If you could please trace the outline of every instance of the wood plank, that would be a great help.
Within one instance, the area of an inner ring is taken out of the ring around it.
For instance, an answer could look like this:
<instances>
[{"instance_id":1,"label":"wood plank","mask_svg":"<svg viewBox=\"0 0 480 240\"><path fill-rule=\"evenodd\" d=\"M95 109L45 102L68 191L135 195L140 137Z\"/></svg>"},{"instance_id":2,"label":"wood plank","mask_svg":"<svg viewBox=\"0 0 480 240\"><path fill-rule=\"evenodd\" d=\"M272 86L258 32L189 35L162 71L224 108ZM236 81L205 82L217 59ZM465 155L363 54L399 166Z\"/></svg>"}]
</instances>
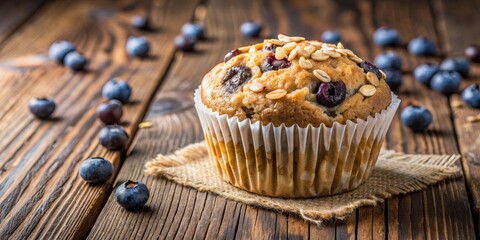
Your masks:
<instances>
[{"instance_id":1,"label":"wood plank","mask_svg":"<svg viewBox=\"0 0 480 240\"><path fill-rule=\"evenodd\" d=\"M0 47L8 38L10 36L28 21L48 0L16 0L18 1L10 0L5 0L0 2Z\"/></svg>"},{"instance_id":2,"label":"wood plank","mask_svg":"<svg viewBox=\"0 0 480 240\"><path fill-rule=\"evenodd\" d=\"M133 103L124 106L126 130L134 135L138 123L143 117L149 102L169 64L174 52L173 37L184 22L189 19L196 3L192 1L182 1L168 2L161 0L141 4L129 1L58 1L47 5L36 14L36 18L9 39L0 50L0 71L8 76L2 79L9 90L0 92L0 99L8 104L2 107L0 130L5 137L0 144L2 151L0 161L0 214L2 221L0 228L0 238L82 238L87 235L111 190L114 178L101 186L89 186L80 179L77 173L80 161L90 156L104 156L112 161L117 172L120 164L120 154L107 151L98 145L96 138L101 125L95 118L95 108L102 100L100 89L108 79L115 77L127 80L133 87ZM39 65L24 67L23 62L27 59L44 56L50 44L56 39L67 39L77 43L78 48L88 56L91 62L89 71L75 74L62 67L41 60ZM58 103L55 121L39 121L33 118L26 107L29 99L42 95L53 96ZM143 60L127 58L124 48L126 37L132 34L145 34L152 43L152 57ZM161 32L140 33L128 25L129 18L136 13L151 13L153 25L160 28Z\"/></svg>"},{"instance_id":3,"label":"wood plank","mask_svg":"<svg viewBox=\"0 0 480 240\"><path fill-rule=\"evenodd\" d=\"M449 1L434 1L434 9L438 18L439 31L444 40L443 44L448 56L454 56L463 55L464 48L472 44L479 44L480 34L474 23L480 21L480 17L477 13L480 9L480 1L462 1L462 3L456 3ZM463 167L467 184L471 198L471 203L474 210L477 238L480 237L480 187L478 183L480 182L480 144L477 131L478 123L473 123L466 121L466 117L480 114L480 110L465 106L457 106L457 103L462 101L460 95L453 95L450 100L450 105L452 109L456 132L462 158ZM463 82L461 88L462 89L473 83L480 83L480 66L473 63L472 68L471 77Z\"/></svg>"},{"instance_id":4,"label":"wood plank","mask_svg":"<svg viewBox=\"0 0 480 240\"><path fill-rule=\"evenodd\" d=\"M155 128L144 130L137 136L133 154L127 159L119 173L118 181L131 177L152 184L151 188L157 189L165 180L144 176L141 172L144 162L157 153L168 153L189 143L202 139L201 132L191 101L191 93L198 85L202 77L211 67L222 59L224 54L232 48L252 42L239 37L237 29L241 21L253 16L261 16L266 25L266 36L278 32L305 36L319 39L322 31L328 28L340 28L346 40L345 44L370 60L380 50L372 47L370 36L379 24L387 24L399 28L406 39L425 34L437 40L435 31L428 26L434 21L430 16L428 4L409 1L383 3L375 1L373 6L370 2L345 1L338 3L334 1L285 1L280 5L272 0L260 3L247 1L243 4L212 0L208 2L205 22L209 35L216 41L200 43L200 54L185 54L179 53L162 87L150 109L146 119L154 122ZM356 229L357 216L353 215L345 222L329 223L325 227L309 226L284 214L277 214L275 228L269 229L263 226L271 226L269 221L273 221L273 217L262 210L229 201L230 207L223 216L229 223L222 222L220 227L214 226L212 221L201 221L199 216L188 221L187 233L180 232L179 235L190 239L199 227L204 233L205 224L209 224L207 232L218 232L218 238L226 237L247 238L256 235L278 238L297 237L302 238L316 238L318 232L322 239L329 239L346 237L357 238L357 232L373 233L372 238L387 236L392 239L419 238L438 235L439 227L430 225L425 219L432 217L443 221L445 229L440 229L445 233L471 239L473 230L472 221L467 204L458 204L465 199L466 193L463 179L459 179L447 182L444 189L440 191L438 185L411 195L396 197L386 202L385 207L369 208L361 213L372 215L373 225L363 224ZM388 138L388 147L414 153L453 153L457 152L451 121L436 121L431 129L425 134L414 134L402 126L397 115ZM405 76L405 85L402 89L403 106L414 99L417 103L426 105L433 110L435 119L448 119L449 113L447 99L440 95L423 88L410 77ZM123 214L110 197L89 237L93 239L109 236L113 231L123 236L131 236L132 229L124 227L119 228L106 224L117 220L118 214ZM209 219L216 210L228 209L222 205L198 203L188 200L187 207ZM161 228L165 221L152 221L141 215L130 217L142 222L149 221L149 229ZM404 70L411 70L419 61L408 56L405 50L400 51L406 65ZM163 208L169 204L153 197L149 205ZM458 205L455 210L462 213L460 217L446 212L448 204ZM145 150L145 146L153 143L157 146L157 151ZM444 204L431 206L437 199ZM432 99L439 99L439 105L433 105ZM455 198L445 192L449 188ZM116 226L125 226L123 219ZM251 11L262 14L250 16ZM183 127L172 130L172 125ZM241 11L249 5L250 11ZM183 69L190 69L187 74ZM458 229L462 223L464 228ZM134 152L141 151L140 155Z\"/></svg>"}]
</instances>

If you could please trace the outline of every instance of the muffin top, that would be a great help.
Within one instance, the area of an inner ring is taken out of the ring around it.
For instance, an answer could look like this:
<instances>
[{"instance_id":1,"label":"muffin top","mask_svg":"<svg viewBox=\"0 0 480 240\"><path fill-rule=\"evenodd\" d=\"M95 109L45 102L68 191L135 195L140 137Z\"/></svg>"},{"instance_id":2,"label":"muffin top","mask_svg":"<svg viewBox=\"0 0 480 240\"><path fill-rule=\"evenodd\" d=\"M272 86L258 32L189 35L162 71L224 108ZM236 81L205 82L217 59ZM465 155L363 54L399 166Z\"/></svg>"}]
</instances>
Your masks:
<instances>
[{"instance_id":1,"label":"muffin top","mask_svg":"<svg viewBox=\"0 0 480 240\"><path fill-rule=\"evenodd\" d=\"M236 116L241 120L250 119L254 122L259 121L265 124L272 123L276 126L283 124L290 126L297 124L301 127L305 127L310 124L318 128L322 123L329 127L335 122L344 123L348 120L364 119L387 108L391 102L391 92L385 81L386 75L374 65L358 57L350 49L345 49L340 42L336 45L313 41L308 41L301 37L290 37L280 34L277 39L268 39L261 43L239 48L231 51L225 57L225 62L217 65L203 78L201 85L201 97L203 103L214 111L231 116Z\"/></svg>"}]
</instances>

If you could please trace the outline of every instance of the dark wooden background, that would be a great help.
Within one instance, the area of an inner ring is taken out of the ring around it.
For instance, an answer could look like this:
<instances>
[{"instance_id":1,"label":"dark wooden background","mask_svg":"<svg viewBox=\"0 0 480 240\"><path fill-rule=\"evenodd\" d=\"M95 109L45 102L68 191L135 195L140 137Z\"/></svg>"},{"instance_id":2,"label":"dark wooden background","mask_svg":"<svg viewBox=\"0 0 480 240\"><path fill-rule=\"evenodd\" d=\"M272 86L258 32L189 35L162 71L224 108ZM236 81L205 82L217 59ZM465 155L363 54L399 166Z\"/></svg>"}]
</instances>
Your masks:
<instances>
[{"instance_id":1,"label":"dark wooden background","mask_svg":"<svg viewBox=\"0 0 480 240\"><path fill-rule=\"evenodd\" d=\"M203 138L199 122L192 104L192 93L206 72L223 59L226 52L234 48L261 40L243 38L238 29L242 22L251 19L261 21L265 27L261 38L274 37L279 33L304 36L311 39L319 39L324 30L335 29L343 33L343 43L364 58L372 60L381 50L372 43L371 36L376 28L387 25L398 29L404 42L421 35L431 38L438 44L443 56L459 56L467 45L480 42L480 1L418 0L387 1L373 0L323 0L249 0L237 1L215 0L149 0L144 1L122 0L31 0L7 0L0 3L0 239L59 238L122 239L127 238L194 239L288 239L473 239L479 237L480 181L480 160L479 123L466 122L466 117L480 112L466 107L457 107L458 95L450 99L430 90L413 80L411 72L416 65L427 60L411 56L402 48L397 50L404 60L403 85L399 92L403 107L412 103L424 105L433 111L434 122L426 133L416 135L401 125L397 113L388 135L388 148L411 153L462 154L463 176L411 194L394 197L375 207L362 208L343 221L331 222L322 227L307 223L294 216L251 207L143 174L144 163L158 153L168 153ZM99 90L107 80L114 77L127 80L133 87L133 103L125 106L125 126L133 138L126 156L107 151L98 144L97 134L102 125L95 119L95 108L103 100ZM73 73L67 69L48 62L45 54L50 44L57 39L72 40L91 61L89 72ZM116 185L127 179L141 180L150 188L151 196L146 208L139 212L127 212L115 202L112 191ZM80 162L89 156L104 156L114 163L116 176L102 186L90 186L82 181L77 173ZM205 23L208 40L200 43L196 53L175 52L172 39L179 34L182 24L192 19ZM33 118L27 107L29 99L40 96L53 96L58 105L54 121L40 121ZM144 60L128 58L124 49L126 37L133 34L146 35L152 43L152 56ZM149 32L140 32L129 25L130 18L137 14L149 14L155 29ZM473 78L464 81L464 86L480 79L480 69L477 64L474 68ZM154 127L147 129L137 129L140 121L151 121ZM427 59L437 62L442 59Z\"/></svg>"}]
</instances>

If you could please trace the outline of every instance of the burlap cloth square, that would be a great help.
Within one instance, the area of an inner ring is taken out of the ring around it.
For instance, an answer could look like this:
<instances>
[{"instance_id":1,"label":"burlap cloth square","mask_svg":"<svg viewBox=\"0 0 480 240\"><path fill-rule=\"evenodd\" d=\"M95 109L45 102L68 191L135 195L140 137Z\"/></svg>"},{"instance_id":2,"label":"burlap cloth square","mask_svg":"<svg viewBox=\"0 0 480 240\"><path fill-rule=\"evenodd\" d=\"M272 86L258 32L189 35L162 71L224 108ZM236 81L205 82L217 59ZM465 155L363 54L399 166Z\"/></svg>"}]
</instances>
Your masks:
<instances>
[{"instance_id":1,"label":"burlap cloth square","mask_svg":"<svg viewBox=\"0 0 480 240\"><path fill-rule=\"evenodd\" d=\"M459 170L455 162L461 157L457 155L417 155L405 154L387 150L382 150L371 177L362 185L356 189L349 192L326 197L303 199L287 199L262 196L238 189L221 180L216 171L213 160L209 159L206 143L200 142L185 147L169 155L158 155L154 160L147 162L145 172L150 175L160 176L182 185L193 187L200 191L211 192L235 201L282 212L294 213L306 220L319 224L328 219L342 219L359 207L364 206L373 206L394 195L403 194L423 189L430 185L451 177L458 176Z\"/></svg>"}]
</instances>

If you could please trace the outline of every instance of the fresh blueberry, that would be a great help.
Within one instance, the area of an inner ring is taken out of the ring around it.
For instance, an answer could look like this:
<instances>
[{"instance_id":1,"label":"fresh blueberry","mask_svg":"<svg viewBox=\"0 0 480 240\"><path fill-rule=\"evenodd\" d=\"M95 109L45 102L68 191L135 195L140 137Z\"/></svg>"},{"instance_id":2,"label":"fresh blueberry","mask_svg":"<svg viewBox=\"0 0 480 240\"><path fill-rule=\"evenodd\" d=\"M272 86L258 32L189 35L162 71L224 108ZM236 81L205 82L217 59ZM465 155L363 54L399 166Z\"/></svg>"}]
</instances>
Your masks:
<instances>
[{"instance_id":1,"label":"fresh blueberry","mask_svg":"<svg viewBox=\"0 0 480 240\"><path fill-rule=\"evenodd\" d=\"M174 42L176 49L181 50L185 52L190 52L194 51L195 47L196 40L193 38L188 37L186 36L180 35L175 38Z\"/></svg>"},{"instance_id":2,"label":"fresh blueberry","mask_svg":"<svg viewBox=\"0 0 480 240\"><path fill-rule=\"evenodd\" d=\"M131 20L131 22L132 26L138 29L143 30L148 30L150 29L149 20L147 16L139 15L138 16L134 16Z\"/></svg>"},{"instance_id":3,"label":"fresh blueberry","mask_svg":"<svg viewBox=\"0 0 480 240\"><path fill-rule=\"evenodd\" d=\"M324 31L321 37L323 42L328 43L335 43L335 44L341 41L341 34L339 32L333 31Z\"/></svg>"},{"instance_id":4,"label":"fresh blueberry","mask_svg":"<svg viewBox=\"0 0 480 240\"><path fill-rule=\"evenodd\" d=\"M105 98L110 99L114 99L118 100L123 103L127 103L131 95L132 91L132 90L130 86L127 82L113 79L111 79L103 86L102 90L102 94Z\"/></svg>"},{"instance_id":5,"label":"fresh blueberry","mask_svg":"<svg viewBox=\"0 0 480 240\"><path fill-rule=\"evenodd\" d=\"M476 83L477 84L473 84L464 89L462 93L462 98L464 102L465 102L472 107L476 108L480 108L480 84Z\"/></svg>"},{"instance_id":6,"label":"fresh blueberry","mask_svg":"<svg viewBox=\"0 0 480 240\"><path fill-rule=\"evenodd\" d=\"M466 57L471 61L476 63L480 63L480 46L478 45L472 45L468 47L467 47L464 52Z\"/></svg>"},{"instance_id":7,"label":"fresh blueberry","mask_svg":"<svg viewBox=\"0 0 480 240\"><path fill-rule=\"evenodd\" d=\"M128 180L119 186L118 186L116 190L115 195L117 202L123 207L128 210L134 210L143 207L149 198L149 191L145 184L138 182Z\"/></svg>"},{"instance_id":8,"label":"fresh blueberry","mask_svg":"<svg viewBox=\"0 0 480 240\"><path fill-rule=\"evenodd\" d=\"M73 51L75 51L75 46L72 42L61 40L62 41L57 41L52 44L49 49L48 54L49 58L59 63L63 63L64 61L65 56L69 53Z\"/></svg>"},{"instance_id":9,"label":"fresh blueberry","mask_svg":"<svg viewBox=\"0 0 480 240\"><path fill-rule=\"evenodd\" d=\"M123 127L116 125L108 125L103 128L102 129L99 134L99 141L101 145L110 150L114 150L114 151L126 149L125 148L129 138L129 136Z\"/></svg>"},{"instance_id":10,"label":"fresh blueberry","mask_svg":"<svg viewBox=\"0 0 480 240\"><path fill-rule=\"evenodd\" d=\"M448 58L441 62L440 69L446 71L455 71L459 73L464 77L468 77L470 72L470 64L468 60L462 57L458 57L454 58Z\"/></svg>"},{"instance_id":11,"label":"fresh blueberry","mask_svg":"<svg viewBox=\"0 0 480 240\"><path fill-rule=\"evenodd\" d=\"M202 25L194 23L185 23L182 27L182 34L187 37L189 38L196 39L203 39L204 37L204 29Z\"/></svg>"},{"instance_id":12,"label":"fresh blueberry","mask_svg":"<svg viewBox=\"0 0 480 240\"><path fill-rule=\"evenodd\" d=\"M336 106L342 102L346 97L346 86L344 82L342 81L330 81L332 82L327 82L321 83L316 94L316 98L318 103L327 107L332 107Z\"/></svg>"},{"instance_id":13,"label":"fresh blueberry","mask_svg":"<svg viewBox=\"0 0 480 240\"><path fill-rule=\"evenodd\" d=\"M277 70L290 67L291 63L291 62L286 59L286 58L279 60L275 58L274 54L269 54L266 58L262 63L260 67L262 71L262 72L266 72L274 70Z\"/></svg>"},{"instance_id":14,"label":"fresh blueberry","mask_svg":"<svg viewBox=\"0 0 480 240\"><path fill-rule=\"evenodd\" d=\"M409 52L414 55L419 56L432 56L436 55L437 51L435 44L433 41L427 38L423 37L420 37L413 39L409 42L408 47Z\"/></svg>"},{"instance_id":15,"label":"fresh blueberry","mask_svg":"<svg viewBox=\"0 0 480 240\"><path fill-rule=\"evenodd\" d=\"M86 57L75 51L68 53L65 57L64 62L65 66L66 66L73 70L77 71L84 70L86 65L88 61L87 61Z\"/></svg>"},{"instance_id":16,"label":"fresh blueberry","mask_svg":"<svg viewBox=\"0 0 480 240\"><path fill-rule=\"evenodd\" d=\"M462 79L460 74L456 72L452 71L440 71L434 75L430 84L431 88L446 95L449 95L457 92L460 86L461 80Z\"/></svg>"},{"instance_id":17,"label":"fresh blueberry","mask_svg":"<svg viewBox=\"0 0 480 240\"><path fill-rule=\"evenodd\" d=\"M426 63L428 64L422 64L416 67L414 70L413 74L415 79L420 82L427 86L430 86L430 83L434 75L440 70L438 65L434 64Z\"/></svg>"},{"instance_id":18,"label":"fresh blueberry","mask_svg":"<svg viewBox=\"0 0 480 240\"><path fill-rule=\"evenodd\" d=\"M258 37L262 29L262 25L258 23L252 21L248 21L241 24L240 29L241 34L245 37L254 38Z\"/></svg>"},{"instance_id":19,"label":"fresh blueberry","mask_svg":"<svg viewBox=\"0 0 480 240\"><path fill-rule=\"evenodd\" d=\"M398 31L394 29L386 27L381 27L375 31L373 37L374 43L382 47L395 46L399 44L400 42L400 35Z\"/></svg>"},{"instance_id":20,"label":"fresh blueberry","mask_svg":"<svg viewBox=\"0 0 480 240\"><path fill-rule=\"evenodd\" d=\"M127 39L126 49L129 56L140 57L147 57L150 49L150 45L148 41L145 37L131 36Z\"/></svg>"},{"instance_id":21,"label":"fresh blueberry","mask_svg":"<svg viewBox=\"0 0 480 240\"><path fill-rule=\"evenodd\" d=\"M120 123L121 118L123 114L122 104L120 101L116 100L109 100L108 102L100 104L96 111L97 116L101 121L107 125L118 123Z\"/></svg>"},{"instance_id":22,"label":"fresh blueberry","mask_svg":"<svg viewBox=\"0 0 480 240\"><path fill-rule=\"evenodd\" d=\"M99 157L94 157L84 160L82 163L79 170L79 174L86 182L94 184L103 183L107 181L112 175L114 170L113 166L111 162L103 158Z\"/></svg>"},{"instance_id":23,"label":"fresh blueberry","mask_svg":"<svg viewBox=\"0 0 480 240\"><path fill-rule=\"evenodd\" d=\"M385 69L384 71L387 77L385 81L389 86L392 91L397 91L401 85L402 81L402 74L400 70L392 69Z\"/></svg>"},{"instance_id":24,"label":"fresh blueberry","mask_svg":"<svg viewBox=\"0 0 480 240\"><path fill-rule=\"evenodd\" d=\"M38 118L42 119L46 119L50 117L53 113L55 111L56 105L54 101L50 98L34 98L29 102L29 106L30 112Z\"/></svg>"},{"instance_id":25,"label":"fresh blueberry","mask_svg":"<svg viewBox=\"0 0 480 240\"><path fill-rule=\"evenodd\" d=\"M432 115L430 111L424 107L420 106L408 106L402 111L401 116L401 120L403 124L411 129L416 132L422 131L428 127L428 125L430 125L432 121Z\"/></svg>"},{"instance_id":26,"label":"fresh blueberry","mask_svg":"<svg viewBox=\"0 0 480 240\"><path fill-rule=\"evenodd\" d=\"M376 57L374 62L377 67L383 70L388 69L401 69L402 65L402 61L399 55L393 51L388 51L381 54L380 54Z\"/></svg>"},{"instance_id":27,"label":"fresh blueberry","mask_svg":"<svg viewBox=\"0 0 480 240\"><path fill-rule=\"evenodd\" d=\"M371 63L367 61L364 61L357 65L363 69L365 73L371 72L375 74L380 80L382 76L382 75L378 67L377 67Z\"/></svg>"},{"instance_id":28,"label":"fresh blueberry","mask_svg":"<svg viewBox=\"0 0 480 240\"><path fill-rule=\"evenodd\" d=\"M226 54L224 58L224 62L226 62L233 58L234 57L243 53L243 52L238 49L235 49L231 51Z\"/></svg>"}]
</instances>

